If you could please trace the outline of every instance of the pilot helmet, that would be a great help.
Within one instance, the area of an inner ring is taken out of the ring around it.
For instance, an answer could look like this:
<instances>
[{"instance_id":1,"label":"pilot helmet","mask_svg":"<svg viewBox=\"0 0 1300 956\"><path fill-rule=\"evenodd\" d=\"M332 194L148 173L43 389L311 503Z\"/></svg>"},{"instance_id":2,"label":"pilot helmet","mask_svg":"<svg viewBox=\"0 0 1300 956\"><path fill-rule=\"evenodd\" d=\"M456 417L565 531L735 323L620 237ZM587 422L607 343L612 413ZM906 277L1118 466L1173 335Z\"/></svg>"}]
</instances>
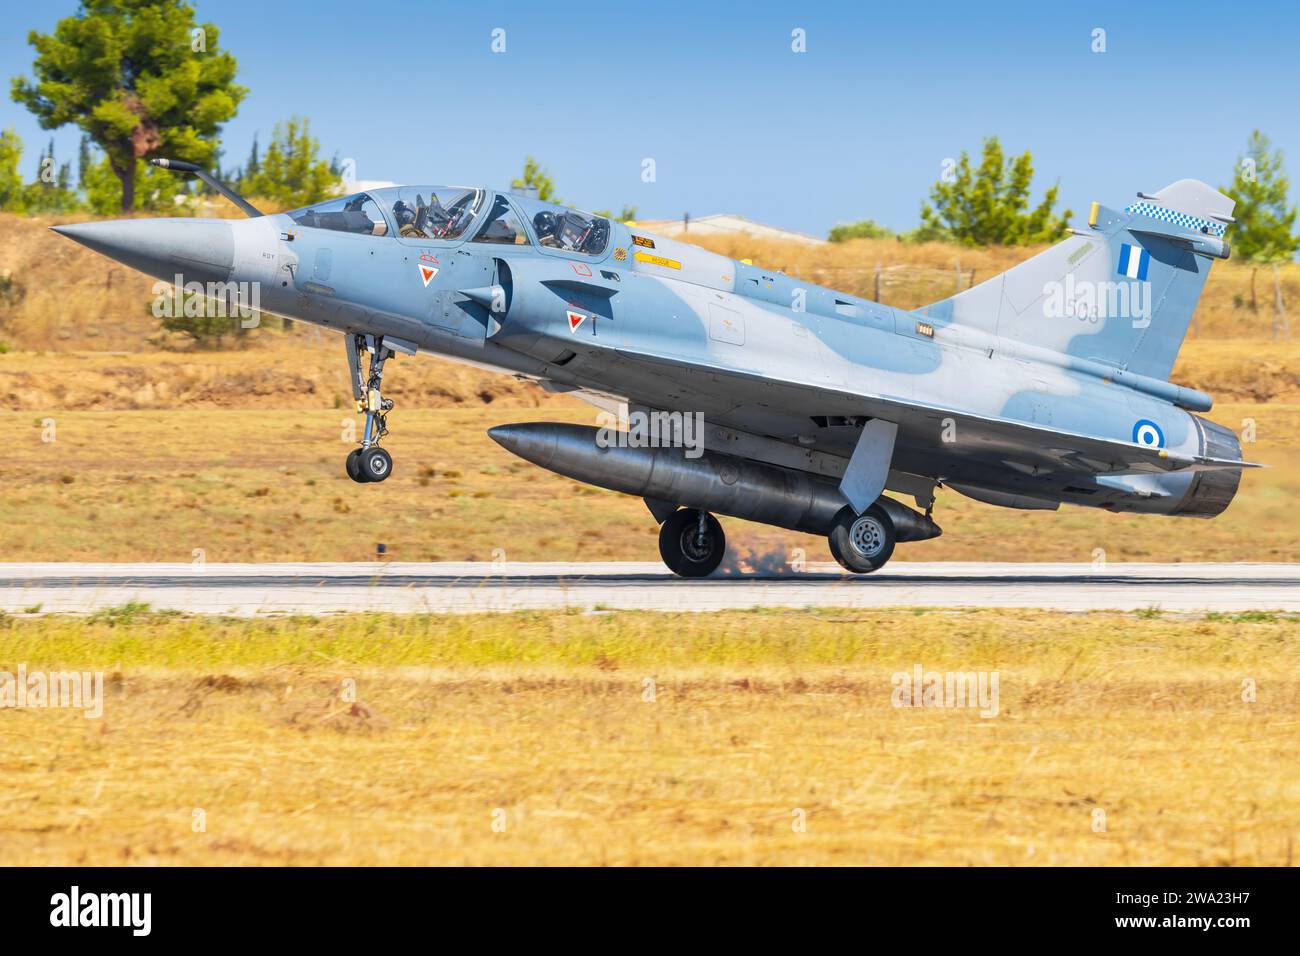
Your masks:
<instances>
[{"instance_id":1,"label":"pilot helmet","mask_svg":"<svg viewBox=\"0 0 1300 956\"><path fill-rule=\"evenodd\" d=\"M414 223L416 214L409 204L402 200L399 200L394 203L393 210L394 217L398 223L399 227Z\"/></svg>"},{"instance_id":2,"label":"pilot helmet","mask_svg":"<svg viewBox=\"0 0 1300 956\"><path fill-rule=\"evenodd\" d=\"M539 238L555 235L558 227L557 217L552 211L544 210L534 216L533 223L537 234Z\"/></svg>"}]
</instances>

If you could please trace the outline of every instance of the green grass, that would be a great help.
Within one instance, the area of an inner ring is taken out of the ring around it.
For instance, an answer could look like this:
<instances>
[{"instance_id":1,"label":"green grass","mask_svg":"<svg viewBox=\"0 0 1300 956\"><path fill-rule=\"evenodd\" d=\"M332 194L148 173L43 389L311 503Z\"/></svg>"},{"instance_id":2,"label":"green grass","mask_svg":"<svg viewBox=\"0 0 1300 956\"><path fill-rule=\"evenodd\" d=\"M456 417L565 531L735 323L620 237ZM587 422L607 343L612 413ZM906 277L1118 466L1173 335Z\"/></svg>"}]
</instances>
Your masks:
<instances>
[{"instance_id":1,"label":"green grass","mask_svg":"<svg viewBox=\"0 0 1300 956\"><path fill-rule=\"evenodd\" d=\"M870 666L895 659L899 642L907 642L912 654L994 658L1001 661L1070 660L1083 649L1107 654L1139 640L1160 642L1159 650L1143 649L1143 660L1173 669L1189 641L1224 666L1239 666L1263 648L1274 655L1277 641L1300 638L1300 617L1270 614L1209 615L1202 619L1170 618L1148 611L1073 615L1017 610L881 611L826 609L698 613L546 611L480 615L354 614L332 617L220 618L151 611L143 604L127 604L88 616L0 617L0 660L97 669L119 667L209 668L331 664L364 666L515 667L628 666L660 665L694 667ZM1300 643L1287 654L1300 673Z\"/></svg>"}]
</instances>

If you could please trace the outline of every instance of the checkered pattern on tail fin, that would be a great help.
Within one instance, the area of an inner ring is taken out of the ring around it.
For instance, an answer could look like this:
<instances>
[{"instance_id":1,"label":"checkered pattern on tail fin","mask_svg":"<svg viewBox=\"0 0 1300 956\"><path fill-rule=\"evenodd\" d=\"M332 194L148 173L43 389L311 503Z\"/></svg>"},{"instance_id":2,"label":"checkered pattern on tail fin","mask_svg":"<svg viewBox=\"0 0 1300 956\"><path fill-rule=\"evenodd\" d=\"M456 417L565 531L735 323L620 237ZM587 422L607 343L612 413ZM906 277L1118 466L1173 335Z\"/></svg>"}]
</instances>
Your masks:
<instances>
[{"instance_id":1,"label":"checkered pattern on tail fin","mask_svg":"<svg viewBox=\"0 0 1300 956\"><path fill-rule=\"evenodd\" d=\"M1196 180L1180 180L1151 195L1138 193L1138 201L1121 210L1094 204L1085 227L1064 241L982 284L917 311L941 326L949 324L979 329L1008 343L1023 342L1114 368L1162 380L1168 379L1214 260L1230 254L1224 234L1232 219L1233 200Z\"/></svg>"}]
</instances>

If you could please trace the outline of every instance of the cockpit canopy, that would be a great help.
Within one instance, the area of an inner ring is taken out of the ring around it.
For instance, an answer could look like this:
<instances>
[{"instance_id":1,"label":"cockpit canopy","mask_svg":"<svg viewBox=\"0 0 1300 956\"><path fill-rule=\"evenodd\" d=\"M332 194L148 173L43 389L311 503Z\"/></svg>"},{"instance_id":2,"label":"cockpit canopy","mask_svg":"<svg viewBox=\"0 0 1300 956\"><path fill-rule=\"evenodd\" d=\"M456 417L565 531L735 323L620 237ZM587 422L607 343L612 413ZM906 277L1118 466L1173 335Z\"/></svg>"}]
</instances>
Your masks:
<instances>
[{"instance_id":1,"label":"cockpit canopy","mask_svg":"<svg viewBox=\"0 0 1300 956\"><path fill-rule=\"evenodd\" d=\"M297 223L306 227L379 236L386 235L389 226L374 200L366 192L353 195L326 201L306 208L292 211L287 214Z\"/></svg>"},{"instance_id":2,"label":"cockpit canopy","mask_svg":"<svg viewBox=\"0 0 1300 956\"><path fill-rule=\"evenodd\" d=\"M390 187L330 200L287 213L293 220L303 226L378 236L394 234L409 238L458 239L476 216L483 202L484 190L459 187Z\"/></svg>"},{"instance_id":3,"label":"cockpit canopy","mask_svg":"<svg viewBox=\"0 0 1300 956\"><path fill-rule=\"evenodd\" d=\"M549 203L527 197L511 197L512 202L517 203L529 221L538 242L544 247L596 256L605 253L610 234L609 220L570 208Z\"/></svg>"},{"instance_id":4,"label":"cockpit canopy","mask_svg":"<svg viewBox=\"0 0 1300 956\"><path fill-rule=\"evenodd\" d=\"M303 226L375 236L393 235L413 239L454 240L462 238L487 204L490 210L469 238L474 242L520 245L536 242L545 248L597 257L606 251L610 234L610 220L565 207L526 197L493 194L489 205L487 190L466 187L404 186L378 189L326 201L287 213L295 222Z\"/></svg>"},{"instance_id":5,"label":"cockpit canopy","mask_svg":"<svg viewBox=\"0 0 1300 956\"><path fill-rule=\"evenodd\" d=\"M460 237L476 217L483 203L484 191L480 189L460 187L393 187L374 191L373 195L390 211L399 235L405 238L454 240Z\"/></svg>"}]
</instances>

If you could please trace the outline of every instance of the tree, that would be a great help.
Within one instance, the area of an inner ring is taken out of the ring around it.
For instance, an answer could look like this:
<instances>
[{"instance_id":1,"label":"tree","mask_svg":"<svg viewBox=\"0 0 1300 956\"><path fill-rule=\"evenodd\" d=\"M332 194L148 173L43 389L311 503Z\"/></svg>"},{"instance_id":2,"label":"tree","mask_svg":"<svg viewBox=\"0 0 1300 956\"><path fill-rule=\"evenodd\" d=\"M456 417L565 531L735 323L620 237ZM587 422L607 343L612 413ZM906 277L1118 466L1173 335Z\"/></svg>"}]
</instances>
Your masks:
<instances>
[{"instance_id":1,"label":"tree","mask_svg":"<svg viewBox=\"0 0 1300 956\"><path fill-rule=\"evenodd\" d=\"M1018 157L1006 158L996 136L984 140L982 157L978 169L972 170L968 154L963 150L950 181L937 181L930 192L930 203L922 204L921 223L915 238L945 238L971 245L1021 245L1056 241L1066 234L1072 212L1067 209L1060 216L1052 212L1058 197L1059 184L1047 189L1040 205L1027 212L1033 172L1031 153L1027 151Z\"/></svg>"},{"instance_id":2,"label":"tree","mask_svg":"<svg viewBox=\"0 0 1300 956\"><path fill-rule=\"evenodd\" d=\"M225 154L223 147L219 143L213 151L211 163L211 172L218 181L228 183L233 181L221 170ZM219 196L219 192L205 181L196 179L193 183L193 187L199 196L212 197Z\"/></svg>"},{"instance_id":3,"label":"tree","mask_svg":"<svg viewBox=\"0 0 1300 956\"><path fill-rule=\"evenodd\" d=\"M77 210L81 205L78 195L71 187L71 167L69 163L59 164L56 158L53 137L39 157L34 181L24 187L23 211L30 213L67 213Z\"/></svg>"},{"instance_id":4,"label":"tree","mask_svg":"<svg viewBox=\"0 0 1300 956\"><path fill-rule=\"evenodd\" d=\"M257 134L255 132L249 157L244 166L233 169L226 175L225 180L235 186L237 190L243 193L251 192L248 187L260 170L259 154Z\"/></svg>"},{"instance_id":5,"label":"tree","mask_svg":"<svg viewBox=\"0 0 1300 956\"><path fill-rule=\"evenodd\" d=\"M221 349L229 336L238 344L242 344L247 340L248 331L239 317L223 314L227 311L216 306L214 302L197 293L185 292L180 300L173 300L172 305L160 317L160 324L163 332L178 333L188 336L193 347L200 349ZM157 311L151 303L148 310L155 315Z\"/></svg>"},{"instance_id":6,"label":"tree","mask_svg":"<svg viewBox=\"0 0 1300 956\"><path fill-rule=\"evenodd\" d=\"M625 204L616 216L611 210L599 210L593 211L593 215L603 218L616 220L625 223L630 223L634 221L638 210L636 206L631 206Z\"/></svg>"},{"instance_id":7,"label":"tree","mask_svg":"<svg viewBox=\"0 0 1300 956\"><path fill-rule=\"evenodd\" d=\"M257 135L255 132L252 142L249 158L244 170L244 174L249 177L256 176L260 171L260 167Z\"/></svg>"},{"instance_id":8,"label":"tree","mask_svg":"<svg viewBox=\"0 0 1300 956\"><path fill-rule=\"evenodd\" d=\"M136 159L133 177L136 195L135 208L151 211L176 212L177 197L188 195L193 185L183 177L171 172L147 165L144 161ZM86 203L97 215L109 216L120 210L121 186L116 170L106 156L101 156L88 167L83 186Z\"/></svg>"},{"instance_id":9,"label":"tree","mask_svg":"<svg viewBox=\"0 0 1300 956\"><path fill-rule=\"evenodd\" d=\"M1270 151L1270 140L1256 129L1250 137L1245 155L1239 157L1232 185L1220 190L1235 200L1232 240L1233 253L1251 265L1251 311L1257 311L1256 281L1257 267L1262 264L1275 264L1290 259L1300 246L1300 239L1294 232L1298 207L1288 204L1289 182L1283 168L1282 150ZM1281 291L1275 274L1275 299L1277 311L1281 313Z\"/></svg>"},{"instance_id":10,"label":"tree","mask_svg":"<svg viewBox=\"0 0 1300 956\"><path fill-rule=\"evenodd\" d=\"M83 133L79 140L78 161L78 187L84 191L86 187L87 178L92 161L91 154L91 143L88 135Z\"/></svg>"},{"instance_id":11,"label":"tree","mask_svg":"<svg viewBox=\"0 0 1300 956\"><path fill-rule=\"evenodd\" d=\"M219 31L214 24L195 25L194 10L181 0L83 0L76 15L59 20L52 34L29 33L28 42L38 53L33 65L34 83L21 75L12 80L12 98L27 107L46 130L75 123L102 149L121 187L120 210L130 212L134 206L138 162L156 153L206 166L210 162L221 125L234 115L247 90L235 84L236 61L218 48Z\"/></svg>"},{"instance_id":12,"label":"tree","mask_svg":"<svg viewBox=\"0 0 1300 956\"><path fill-rule=\"evenodd\" d=\"M319 143L310 134L310 123L306 118L292 117L274 127L272 140L258 163L255 151L249 162L258 167L252 175L245 169L244 187L248 193L271 200L290 209L312 204L339 192L340 179L330 171L329 163L319 157Z\"/></svg>"},{"instance_id":13,"label":"tree","mask_svg":"<svg viewBox=\"0 0 1300 956\"><path fill-rule=\"evenodd\" d=\"M893 231L874 222L874 220L867 219L851 223L835 225L828 233L828 242L837 243L859 238L890 238L896 235Z\"/></svg>"},{"instance_id":14,"label":"tree","mask_svg":"<svg viewBox=\"0 0 1300 956\"><path fill-rule=\"evenodd\" d=\"M1232 241L1233 253L1243 260L1257 265L1289 260L1300 246L1300 238L1295 233L1297 206L1288 204L1289 182L1283 168L1283 156L1280 150L1270 152L1270 140L1256 129L1250 137L1245 155L1239 158L1232 185L1220 189L1235 201Z\"/></svg>"},{"instance_id":15,"label":"tree","mask_svg":"<svg viewBox=\"0 0 1300 956\"><path fill-rule=\"evenodd\" d=\"M7 212L22 212L25 207L24 187L19 165L23 149L22 141L14 129L10 128L0 133L0 210Z\"/></svg>"},{"instance_id":16,"label":"tree","mask_svg":"<svg viewBox=\"0 0 1300 956\"><path fill-rule=\"evenodd\" d=\"M554 183L549 174L543 169L535 158L528 156L525 161L522 178L512 179L511 188L518 190L535 190L537 199L558 204L562 202L555 194Z\"/></svg>"}]
</instances>

